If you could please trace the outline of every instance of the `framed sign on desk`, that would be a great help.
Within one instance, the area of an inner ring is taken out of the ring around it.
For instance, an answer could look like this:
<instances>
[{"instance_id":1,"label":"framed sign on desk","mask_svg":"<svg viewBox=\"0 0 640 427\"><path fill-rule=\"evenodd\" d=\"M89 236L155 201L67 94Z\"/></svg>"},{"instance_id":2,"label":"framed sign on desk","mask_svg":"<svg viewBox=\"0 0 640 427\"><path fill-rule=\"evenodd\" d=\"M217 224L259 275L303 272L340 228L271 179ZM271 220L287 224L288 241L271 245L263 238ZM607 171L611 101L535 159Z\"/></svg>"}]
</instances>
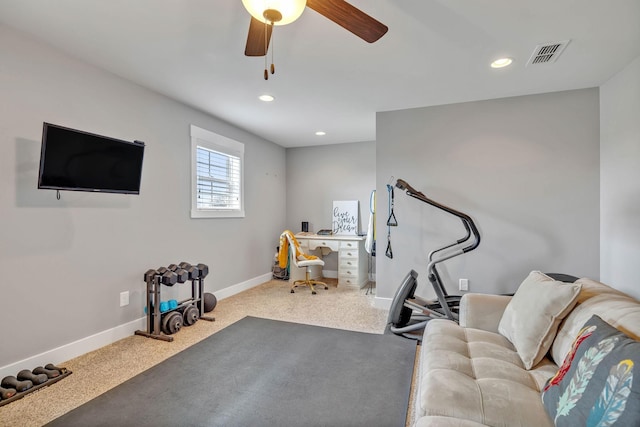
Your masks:
<instances>
[{"instance_id":1,"label":"framed sign on desk","mask_svg":"<svg viewBox=\"0 0 640 427\"><path fill-rule=\"evenodd\" d=\"M358 229L359 207L359 203L356 199L355 201L333 201L332 222L332 230L334 235L358 235Z\"/></svg>"}]
</instances>

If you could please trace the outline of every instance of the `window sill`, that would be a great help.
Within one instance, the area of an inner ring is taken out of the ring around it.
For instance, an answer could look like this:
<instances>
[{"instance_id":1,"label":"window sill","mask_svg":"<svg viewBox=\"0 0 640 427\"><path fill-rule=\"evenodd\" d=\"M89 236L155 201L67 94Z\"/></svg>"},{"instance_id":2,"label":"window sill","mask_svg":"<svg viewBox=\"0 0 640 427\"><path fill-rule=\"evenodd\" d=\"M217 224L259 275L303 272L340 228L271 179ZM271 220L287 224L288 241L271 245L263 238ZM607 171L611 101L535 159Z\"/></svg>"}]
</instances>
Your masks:
<instances>
[{"instance_id":1,"label":"window sill","mask_svg":"<svg viewBox=\"0 0 640 427\"><path fill-rule=\"evenodd\" d=\"M245 216L244 211L236 210L195 210L191 209L191 218L244 218Z\"/></svg>"}]
</instances>

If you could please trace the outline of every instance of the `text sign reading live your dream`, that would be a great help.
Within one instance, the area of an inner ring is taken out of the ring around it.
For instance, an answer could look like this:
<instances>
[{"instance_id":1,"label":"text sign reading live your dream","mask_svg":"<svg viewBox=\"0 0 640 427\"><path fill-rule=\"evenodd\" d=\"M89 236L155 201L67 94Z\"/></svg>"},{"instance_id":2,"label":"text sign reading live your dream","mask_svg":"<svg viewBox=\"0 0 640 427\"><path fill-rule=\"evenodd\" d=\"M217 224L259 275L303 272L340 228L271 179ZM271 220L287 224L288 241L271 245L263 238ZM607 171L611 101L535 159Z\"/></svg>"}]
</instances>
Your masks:
<instances>
[{"instance_id":1,"label":"text sign reading live your dream","mask_svg":"<svg viewBox=\"0 0 640 427\"><path fill-rule=\"evenodd\" d=\"M332 230L333 234L344 235L357 235L358 227L359 201L333 201Z\"/></svg>"}]
</instances>

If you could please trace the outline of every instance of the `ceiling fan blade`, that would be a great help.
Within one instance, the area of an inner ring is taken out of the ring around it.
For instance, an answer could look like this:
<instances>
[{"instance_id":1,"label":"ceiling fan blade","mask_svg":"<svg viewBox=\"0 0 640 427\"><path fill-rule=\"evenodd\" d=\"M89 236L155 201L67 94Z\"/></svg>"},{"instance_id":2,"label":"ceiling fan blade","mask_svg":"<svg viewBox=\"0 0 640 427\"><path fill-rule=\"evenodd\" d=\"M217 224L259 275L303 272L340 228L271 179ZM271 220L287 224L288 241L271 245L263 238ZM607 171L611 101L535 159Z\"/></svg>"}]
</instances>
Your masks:
<instances>
[{"instance_id":1,"label":"ceiling fan blade","mask_svg":"<svg viewBox=\"0 0 640 427\"><path fill-rule=\"evenodd\" d=\"M245 50L245 56L262 56L266 55L272 32L273 27L272 25L268 25L252 17L251 19ZM266 32L266 42L265 39L265 30Z\"/></svg>"},{"instance_id":2,"label":"ceiling fan blade","mask_svg":"<svg viewBox=\"0 0 640 427\"><path fill-rule=\"evenodd\" d=\"M378 40L388 31L388 27L350 4L343 0L307 0L307 6L366 41L372 43Z\"/></svg>"}]
</instances>

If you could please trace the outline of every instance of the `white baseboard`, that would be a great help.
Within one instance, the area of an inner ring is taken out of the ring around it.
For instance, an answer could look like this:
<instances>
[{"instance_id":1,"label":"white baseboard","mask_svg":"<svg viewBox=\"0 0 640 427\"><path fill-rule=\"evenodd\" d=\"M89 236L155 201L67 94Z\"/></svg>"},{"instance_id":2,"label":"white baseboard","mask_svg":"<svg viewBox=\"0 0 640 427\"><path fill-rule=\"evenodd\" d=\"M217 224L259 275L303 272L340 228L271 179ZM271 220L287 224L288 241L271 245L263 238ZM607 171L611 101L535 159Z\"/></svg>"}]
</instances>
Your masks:
<instances>
[{"instance_id":1,"label":"white baseboard","mask_svg":"<svg viewBox=\"0 0 640 427\"><path fill-rule=\"evenodd\" d=\"M15 376L20 371L24 369L31 370L38 366L43 366L49 363L57 365L81 355L107 345L131 335L137 330L146 328L146 318L143 317L105 331L101 332L44 352L5 366L0 367L0 377L11 376Z\"/></svg>"},{"instance_id":2,"label":"white baseboard","mask_svg":"<svg viewBox=\"0 0 640 427\"><path fill-rule=\"evenodd\" d=\"M218 291L214 292L217 300L221 300L237 294L243 291L247 290L264 283L272 279L272 273L270 272L262 275L234 285L228 287Z\"/></svg>"},{"instance_id":3,"label":"white baseboard","mask_svg":"<svg viewBox=\"0 0 640 427\"><path fill-rule=\"evenodd\" d=\"M377 295L374 299L374 307L376 308L389 310L391 306L392 300L392 298L385 298L377 297Z\"/></svg>"},{"instance_id":4,"label":"white baseboard","mask_svg":"<svg viewBox=\"0 0 640 427\"><path fill-rule=\"evenodd\" d=\"M38 366L43 366L48 363L59 364L127 337L133 335L136 330L146 330L146 317L140 318L64 345L7 365L0 367L0 378L7 376L14 376L20 371L24 369L31 370ZM272 279L272 273L270 272L246 281L226 288L219 291L214 292L218 300L224 299L259 285Z\"/></svg>"}]
</instances>

